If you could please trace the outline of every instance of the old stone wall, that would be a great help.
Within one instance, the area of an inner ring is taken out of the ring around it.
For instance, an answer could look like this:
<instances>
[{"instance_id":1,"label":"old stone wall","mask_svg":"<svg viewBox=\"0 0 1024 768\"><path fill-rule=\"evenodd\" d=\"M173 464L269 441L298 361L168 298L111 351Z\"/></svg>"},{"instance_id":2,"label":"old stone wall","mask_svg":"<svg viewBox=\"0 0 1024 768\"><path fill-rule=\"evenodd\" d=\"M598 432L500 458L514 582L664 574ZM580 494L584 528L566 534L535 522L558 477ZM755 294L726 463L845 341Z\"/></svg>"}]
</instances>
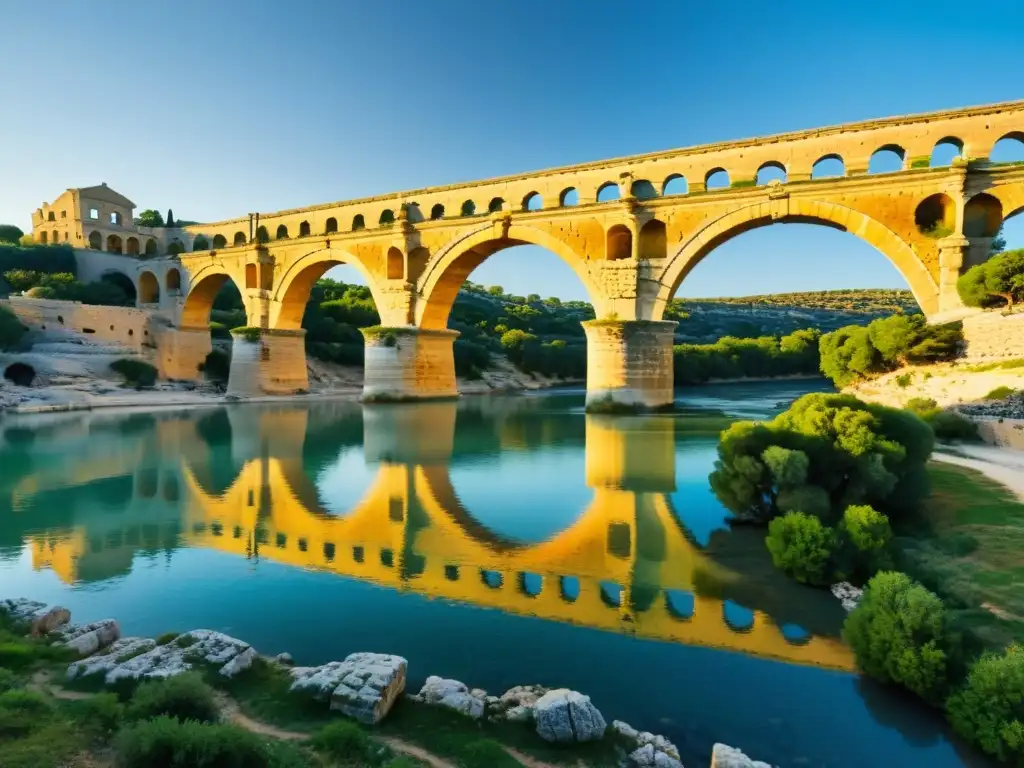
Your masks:
<instances>
[{"instance_id":1,"label":"old stone wall","mask_svg":"<svg viewBox=\"0 0 1024 768\"><path fill-rule=\"evenodd\" d=\"M136 308L87 305L75 302L17 297L11 297L1 302L16 314L23 324L32 329L51 331L63 329L88 335L97 341L121 344L143 354L157 345L155 335L161 324L153 312Z\"/></svg>"},{"instance_id":2,"label":"old stone wall","mask_svg":"<svg viewBox=\"0 0 1024 768\"><path fill-rule=\"evenodd\" d=\"M1024 312L1005 316L996 310L971 316L963 320L964 337L967 343L965 354L967 359L980 361L1015 358L1024 358Z\"/></svg>"},{"instance_id":3,"label":"old stone wall","mask_svg":"<svg viewBox=\"0 0 1024 768\"><path fill-rule=\"evenodd\" d=\"M304 341L305 331L270 331L264 330L258 340L249 340L234 333L228 389L228 394L240 397L266 395L291 394L308 390L308 380Z\"/></svg>"},{"instance_id":4,"label":"old stone wall","mask_svg":"<svg viewBox=\"0 0 1024 768\"><path fill-rule=\"evenodd\" d=\"M602 405L644 408L656 408L665 406L673 402L673 360L672 339L676 322L628 321L609 321L597 320L583 323L588 342L587 367L587 405L598 407Z\"/></svg>"},{"instance_id":5,"label":"old stone wall","mask_svg":"<svg viewBox=\"0 0 1024 768\"><path fill-rule=\"evenodd\" d=\"M364 399L370 402L422 398L454 397L458 395L454 369L453 344L458 333L452 331L396 328L377 333L369 333L365 330L365 362Z\"/></svg>"}]
</instances>

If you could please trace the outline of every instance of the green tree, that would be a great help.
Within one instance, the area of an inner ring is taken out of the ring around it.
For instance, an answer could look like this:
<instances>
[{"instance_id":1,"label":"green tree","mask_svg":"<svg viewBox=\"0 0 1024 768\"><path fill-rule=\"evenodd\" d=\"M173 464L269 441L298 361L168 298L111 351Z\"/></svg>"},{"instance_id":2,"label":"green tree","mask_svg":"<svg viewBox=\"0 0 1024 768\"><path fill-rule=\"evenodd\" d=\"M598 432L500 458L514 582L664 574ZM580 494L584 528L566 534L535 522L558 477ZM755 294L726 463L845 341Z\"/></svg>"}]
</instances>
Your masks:
<instances>
[{"instance_id":1,"label":"green tree","mask_svg":"<svg viewBox=\"0 0 1024 768\"><path fill-rule=\"evenodd\" d=\"M946 705L948 718L956 731L979 746L982 750L1006 763L1019 766L1024 765L1024 649L1012 645L1001 654L987 653L971 666L965 685L950 696Z\"/></svg>"},{"instance_id":2,"label":"green tree","mask_svg":"<svg viewBox=\"0 0 1024 768\"><path fill-rule=\"evenodd\" d=\"M169 228L176 226L173 215L172 209L169 209L167 214L166 225Z\"/></svg>"},{"instance_id":3,"label":"green tree","mask_svg":"<svg viewBox=\"0 0 1024 768\"><path fill-rule=\"evenodd\" d=\"M504 290L502 286L492 285L487 288L487 291L490 295L499 297L504 296Z\"/></svg>"},{"instance_id":4,"label":"green tree","mask_svg":"<svg viewBox=\"0 0 1024 768\"><path fill-rule=\"evenodd\" d=\"M765 541L775 566L800 582L813 585L827 585L829 578L829 566L834 547L834 534L831 528L824 526L817 517L794 510L771 521Z\"/></svg>"},{"instance_id":5,"label":"green tree","mask_svg":"<svg viewBox=\"0 0 1024 768\"><path fill-rule=\"evenodd\" d=\"M930 703L940 703L946 690L951 641L945 607L937 596L902 573L880 572L869 581L858 606L846 619L842 634L853 651L860 669L866 674L884 683L895 683L905 687Z\"/></svg>"},{"instance_id":6,"label":"green tree","mask_svg":"<svg viewBox=\"0 0 1024 768\"><path fill-rule=\"evenodd\" d=\"M26 328L21 323L17 316L12 311L5 307L0 307L0 349L5 350L9 350L17 347L26 332Z\"/></svg>"},{"instance_id":7,"label":"green tree","mask_svg":"<svg viewBox=\"0 0 1024 768\"><path fill-rule=\"evenodd\" d=\"M848 326L822 336L820 342L820 370L839 387L847 386L859 380L869 378L884 371L881 355L871 342L868 329L860 326Z\"/></svg>"},{"instance_id":8,"label":"green tree","mask_svg":"<svg viewBox=\"0 0 1024 768\"><path fill-rule=\"evenodd\" d=\"M880 570L892 566L889 551L892 533L888 517L868 505L850 505L844 512L838 530L837 565L841 578L845 580L852 579L859 583L872 576Z\"/></svg>"},{"instance_id":9,"label":"green tree","mask_svg":"<svg viewBox=\"0 0 1024 768\"><path fill-rule=\"evenodd\" d=\"M0 224L0 243L5 243L18 244L25 233L17 226L5 224Z\"/></svg>"},{"instance_id":10,"label":"green tree","mask_svg":"<svg viewBox=\"0 0 1024 768\"><path fill-rule=\"evenodd\" d=\"M151 209L147 209L140 212L138 216L134 219L135 224L139 226L152 227L165 227L163 216L157 210Z\"/></svg>"},{"instance_id":11,"label":"green tree","mask_svg":"<svg viewBox=\"0 0 1024 768\"><path fill-rule=\"evenodd\" d=\"M957 287L960 297L967 306L976 307L998 306L1003 301L1007 307L1012 308L1015 302L1024 299L1024 249L1006 251L992 257L983 263L969 268L958 280Z\"/></svg>"}]
</instances>

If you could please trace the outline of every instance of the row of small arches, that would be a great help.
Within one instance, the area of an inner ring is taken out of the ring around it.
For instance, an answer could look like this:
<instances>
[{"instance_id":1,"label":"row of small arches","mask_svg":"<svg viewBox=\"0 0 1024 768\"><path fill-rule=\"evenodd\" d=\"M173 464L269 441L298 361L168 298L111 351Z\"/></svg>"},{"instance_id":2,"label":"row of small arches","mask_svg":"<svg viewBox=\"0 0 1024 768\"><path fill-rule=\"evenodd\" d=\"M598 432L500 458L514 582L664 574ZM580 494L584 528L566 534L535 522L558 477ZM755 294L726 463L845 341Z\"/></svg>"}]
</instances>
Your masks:
<instances>
[{"instance_id":1,"label":"row of small arches","mask_svg":"<svg viewBox=\"0 0 1024 768\"><path fill-rule=\"evenodd\" d=\"M152 238L147 238L144 246L142 246L139 239L133 236L124 237L114 234L108 235L105 240L99 231L91 231L88 237L88 247L93 250L104 250L110 253L153 256L158 255L159 247L157 241ZM167 247L167 254L174 255L185 252L185 246L180 240L174 239ZM42 232L41 243L47 243L46 233ZM54 238L55 243L57 234L55 231Z\"/></svg>"}]
</instances>

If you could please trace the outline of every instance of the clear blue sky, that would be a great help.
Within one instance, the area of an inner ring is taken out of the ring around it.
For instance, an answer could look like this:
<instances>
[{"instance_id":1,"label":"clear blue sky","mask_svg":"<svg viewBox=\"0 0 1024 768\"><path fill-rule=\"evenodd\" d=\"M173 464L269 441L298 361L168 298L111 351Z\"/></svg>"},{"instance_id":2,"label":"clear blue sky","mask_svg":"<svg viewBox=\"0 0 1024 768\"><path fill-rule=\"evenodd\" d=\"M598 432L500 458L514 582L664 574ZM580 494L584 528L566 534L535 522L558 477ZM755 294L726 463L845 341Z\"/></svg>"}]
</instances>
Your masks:
<instances>
[{"instance_id":1,"label":"clear blue sky","mask_svg":"<svg viewBox=\"0 0 1024 768\"><path fill-rule=\"evenodd\" d=\"M28 228L31 210L68 188L106 182L144 207L172 208L178 218L210 220L643 152L876 117L1024 98L1024 3L1019 0L823 2L819 0L625 3L620 0L534 0L530 2L356 0L94 2L6 0L0 13L0 104L0 220ZM904 282L883 256L850 235L819 227L792 225L751 232L722 246L696 269L679 292L689 297L848 287L899 287ZM551 253L526 247L500 252L470 278L520 293L586 298L574 274ZM1024 214L1006 225L1010 245L1024 246Z\"/></svg>"}]
</instances>

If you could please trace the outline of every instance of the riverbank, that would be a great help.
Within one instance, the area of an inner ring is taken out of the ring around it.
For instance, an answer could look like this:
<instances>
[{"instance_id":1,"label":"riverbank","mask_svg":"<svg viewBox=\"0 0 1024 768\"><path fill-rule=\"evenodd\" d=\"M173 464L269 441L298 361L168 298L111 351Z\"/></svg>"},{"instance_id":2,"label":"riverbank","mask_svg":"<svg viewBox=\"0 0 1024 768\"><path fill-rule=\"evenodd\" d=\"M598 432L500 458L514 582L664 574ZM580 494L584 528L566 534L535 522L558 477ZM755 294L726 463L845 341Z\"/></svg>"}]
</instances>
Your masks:
<instances>
[{"instance_id":1,"label":"riverbank","mask_svg":"<svg viewBox=\"0 0 1024 768\"><path fill-rule=\"evenodd\" d=\"M288 654L266 658L245 642L207 629L164 635L159 638L121 637L117 621L107 620L82 626L72 625L70 611L19 598L0 601L0 636L4 641L0 662L0 715L7 715L34 697L35 722L22 724L0 747L0 762L9 768L38 768L49 765L152 765L125 757L136 731L158 727L147 719L160 714L208 722L211 730L229 723L259 737L276 755L294 747L295 761L245 762L253 766L329 765L319 753L328 733L344 732L346 753L327 755L354 766L398 766L422 765L476 768L579 766L606 768L625 765L682 768L677 747L663 737L636 730L617 720L609 726L589 697L574 691L518 685L495 697L457 681L430 676L417 694L405 694L408 660L388 654L360 653L315 668L294 667ZM711 768L768 768L729 746L714 745ZM189 726L159 725L164 734L163 755L183 748ZM53 741L37 738L48 727L72 731L77 738ZM86 707L56 712L60 702L92 702ZM207 730L206 741L217 742L217 731ZM406 762L392 758L397 751Z\"/></svg>"}]
</instances>

